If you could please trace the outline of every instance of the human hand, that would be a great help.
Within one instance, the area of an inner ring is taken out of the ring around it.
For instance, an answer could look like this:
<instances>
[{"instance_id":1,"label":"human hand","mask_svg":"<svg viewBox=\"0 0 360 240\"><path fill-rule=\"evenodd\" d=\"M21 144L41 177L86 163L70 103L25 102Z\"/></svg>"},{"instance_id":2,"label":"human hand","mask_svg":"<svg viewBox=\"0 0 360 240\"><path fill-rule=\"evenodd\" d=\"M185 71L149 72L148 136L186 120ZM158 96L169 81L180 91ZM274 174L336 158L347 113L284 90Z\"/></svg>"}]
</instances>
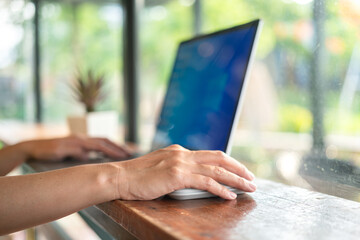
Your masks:
<instances>
[{"instance_id":1,"label":"human hand","mask_svg":"<svg viewBox=\"0 0 360 240\"><path fill-rule=\"evenodd\" d=\"M38 160L55 161L59 161L67 157L73 157L77 159L85 161L89 158L88 156L89 152L94 151L101 152L107 156L115 159L119 158L123 158L129 156L129 152L125 148L118 145L105 138L90 138L78 136L71 136L67 137L61 138L42 140L34 140L21 143L28 157Z\"/></svg>"},{"instance_id":2,"label":"human hand","mask_svg":"<svg viewBox=\"0 0 360 240\"><path fill-rule=\"evenodd\" d=\"M178 145L173 145L168 147L135 159L117 163L120 166L118 176L118 198L125 200L150 200L182 188L194 188L204 190L221 197L225 199L235 199L237 196L220 183L248 192L252 192L256 190L256 186L250 182L254 179L254 175L243 165L231 157L220 151L190 151Z\"/></svg>"}]
</instances>

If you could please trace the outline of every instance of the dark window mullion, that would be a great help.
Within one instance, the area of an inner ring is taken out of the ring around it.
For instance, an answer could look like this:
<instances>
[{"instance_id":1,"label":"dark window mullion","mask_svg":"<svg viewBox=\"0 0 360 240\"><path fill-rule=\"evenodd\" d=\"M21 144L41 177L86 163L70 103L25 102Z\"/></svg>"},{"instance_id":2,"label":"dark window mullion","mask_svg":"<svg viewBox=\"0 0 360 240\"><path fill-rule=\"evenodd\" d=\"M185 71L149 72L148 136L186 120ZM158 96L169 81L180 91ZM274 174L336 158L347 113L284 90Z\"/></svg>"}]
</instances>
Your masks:
<instances>
[{"instance_id":1,"label":"dark window mullion","mask_svg":"<svg viewBox=\"0 0 360 240\"><path fill-rule=\"evenodd\" d=\"M126 132L125 140L129 142L137 143L138 131L137 127L138 117L138 81L137 77L138 73L138 50L137 17L137 0L122 0L123 12L124 12L123 31L123 66L124 86L125 106Z\"/></svg>"},{"instance_id":2,"label":"dark window mullion","mask_svg":"<svg viewBox=\"0 0 360 240\"><path fill-rule=\"evenodd\" d=\"M35 108L35 121L38 123L42 122L42 107L41 86L41 74L40 43L40 9L41 7L40 0L33 0L35 9L34 17L33 22L34 20L34 61L33 68L34 66L33 73L34 88Z\"/></svg>"}]
</instances>

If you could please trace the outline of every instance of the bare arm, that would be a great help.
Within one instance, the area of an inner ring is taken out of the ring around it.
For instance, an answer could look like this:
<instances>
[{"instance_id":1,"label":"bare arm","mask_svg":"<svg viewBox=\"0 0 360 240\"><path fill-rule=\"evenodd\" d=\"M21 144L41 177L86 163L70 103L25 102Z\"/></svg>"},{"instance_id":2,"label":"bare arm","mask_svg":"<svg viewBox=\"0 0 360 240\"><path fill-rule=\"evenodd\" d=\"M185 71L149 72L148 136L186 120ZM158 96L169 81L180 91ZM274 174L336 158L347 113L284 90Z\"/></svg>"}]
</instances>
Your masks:
<instances>
[{"instance_id":1,"label":"bare arm","mask_svg":"<svg viewBox=\"0 0 360 240\"><path fill-rule=\"evenodd\" d=\"M256 186L250 182L255 177L243 165L220 151L190 151L177 145L173 145L167 148L159 150L139 158L127 161L92 165L86 165L49 172L10 177L0 177L0 235L54 220L92 205L99 203L116 199L133 200L147 200L154 199L178 189L187 188L194 188L206 190L225 199L235 199L236 195L232 194L222 183L250 192L255 191Z\"/></svg>"},{"instance_id":2,"label":"bare arm","mask_svg":"<svg viewBox=\"0 0 360 240\"><path fill-rule=\"evenodd\" d=\"M26 159L28 156L24 149L17 144L17 145L8 146L0 150L0 176L4 176L5 175L21 164L26 161Z\"/></svg>"},{"instance_id":3,"label":"bare arm","mask_svg":"<svg viewBox=\"0 0 360 240\"><path fill-rule=\"evenodd\" d=\"M119 146L104 138L88 138L77 136L68 136L70 137L41 140L35 140L23 142L18 144L6 147L0 150L0 176L4 176L16 167L20 165L27 160L31 158L35 159L38 161L60 161L65 157L70 156L85 161L88 159L88 152L93 150L101 152L115 159L124 157L129 154L123 147Z\"/></svg>"},{"instance_id":4,"label":"bare arm","mask_svg":"<svg viewBox=\"0 0 360 240\"><path fill-rule=\"evenodd\" d=\"M47 172L20 176L4 177L0 177L0 235L13 232L19 230L44 223L57 219L95 204L115 199L116 187L116 177L118 170L116 166L110 164L106 164L87 165Z\"/></svg>"}]
</instances>

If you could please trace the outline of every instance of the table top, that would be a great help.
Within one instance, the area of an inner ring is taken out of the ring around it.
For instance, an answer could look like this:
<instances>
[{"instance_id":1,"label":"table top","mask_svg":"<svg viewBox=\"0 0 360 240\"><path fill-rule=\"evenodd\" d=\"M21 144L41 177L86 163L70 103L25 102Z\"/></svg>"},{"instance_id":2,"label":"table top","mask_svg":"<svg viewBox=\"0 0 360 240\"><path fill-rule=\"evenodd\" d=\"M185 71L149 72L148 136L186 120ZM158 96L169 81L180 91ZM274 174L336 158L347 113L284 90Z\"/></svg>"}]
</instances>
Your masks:
<instances>
[{"instance_id":1,"label":"table top","mask_svg":"<svg viewBox=\"0 0 360 240\"><path fill-rule=\"evenodd\" d=\"M230 201L214 198L180 201L171 199L167 197L151 201L125 201L117 200L100 204L95 207L101 210L107 218L111 219L119 228L124 229L139 239L317 239L359 239L360 233L360 203L295 187L288 186L270 181L257 179L258 190L254 193L238 195L237 200ZM44 163L32 162L28 163L28 167L37 172L78 165L80 163L73 161L59 163Z\"/></svg>"},{"instance_id":2,"label":"table top","mask_svg":"<svg viewBox=\"0 0 360 240\"><path fill-rule=\"evenodd\" d=\"M360 203L296 187L289 186L269 181L257 179L258 190L254 193L238 195L237 200L230 201L214 198L180 201L166 198L150 201L124 201L118 200L104 203L83 210L79 213L93 224L115 238L128 239L138 238L143 239L317 239L359 239L360 233ZM63 126L27 124L7 123L1 122L0 137L11 144L22 140L66 136L68 132L67 128ZM28 172L39 172L74 166L84 163L73 161L66 161L57 163L29 162L24 165ZM358 188L350 188L357 197L360 193ZM96 163L100 161L93 161L89 163ZM320 177L315 181L321 181Z\"/></svg>"}]
</instances>

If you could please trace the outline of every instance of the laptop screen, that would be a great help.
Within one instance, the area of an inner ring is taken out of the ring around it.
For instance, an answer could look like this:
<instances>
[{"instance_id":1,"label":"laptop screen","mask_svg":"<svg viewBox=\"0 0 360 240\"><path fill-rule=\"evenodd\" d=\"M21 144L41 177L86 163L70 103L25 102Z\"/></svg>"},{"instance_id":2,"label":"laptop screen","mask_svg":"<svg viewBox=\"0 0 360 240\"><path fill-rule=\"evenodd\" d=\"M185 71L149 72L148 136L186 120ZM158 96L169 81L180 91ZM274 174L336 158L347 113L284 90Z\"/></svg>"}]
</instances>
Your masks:
<instances>
[{"instance_id":1,"label":"laptop screen","mask_svg":"<svg viewBox=\"0 0 360 240\"><path fill-rule=\"evenodd\" d=\"M255 21L248 24L196 38L180 43L162 110L159 117L153 144L153 150L173 144L178 144L192 150L226 150L244 81L259 21Z\"/></svg>"}]
</instances>

